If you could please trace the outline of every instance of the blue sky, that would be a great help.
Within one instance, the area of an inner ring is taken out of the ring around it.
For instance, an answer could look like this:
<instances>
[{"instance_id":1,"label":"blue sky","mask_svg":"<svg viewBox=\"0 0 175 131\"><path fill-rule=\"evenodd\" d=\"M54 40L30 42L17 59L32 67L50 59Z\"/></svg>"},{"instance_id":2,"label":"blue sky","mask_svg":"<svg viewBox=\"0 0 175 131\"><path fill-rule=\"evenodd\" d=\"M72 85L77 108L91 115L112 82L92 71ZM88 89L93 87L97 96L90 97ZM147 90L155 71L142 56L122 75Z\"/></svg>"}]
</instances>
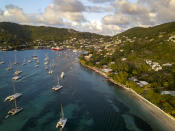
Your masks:
<instances>
[{"instance_id":1,"label":"blue sky","mask_svg":"<svg viewBox=\"0 0 175 131\"><path fill-rule=\"evenodd\" d=\"M147 0L149 1L143 0L0 0L0 22L13 22L21 24L37 25L44 25L58 27L72 28L81 31L85 31L97 33L106 35L110 35L118 33L135 26L142 26L146 27L155 25L175 20L175 14L174 16L175 6L175 0L158 0Z\"/></svg>"}]
</instances>

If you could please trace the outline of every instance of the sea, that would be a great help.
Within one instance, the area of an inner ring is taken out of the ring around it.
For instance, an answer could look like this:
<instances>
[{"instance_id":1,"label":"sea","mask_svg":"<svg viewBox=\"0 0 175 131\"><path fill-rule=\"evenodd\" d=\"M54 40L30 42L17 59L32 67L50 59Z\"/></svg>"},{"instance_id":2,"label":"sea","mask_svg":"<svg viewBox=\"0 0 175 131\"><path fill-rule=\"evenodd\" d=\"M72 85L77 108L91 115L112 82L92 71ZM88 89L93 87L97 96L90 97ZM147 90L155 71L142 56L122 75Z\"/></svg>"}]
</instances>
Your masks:
<instances>
[{"instance_id":1,"label":"sea","mask_svg":"<svg viewBox=\"0 0 175 131\"><path fill-rule=\"evenodd\" d=\"M0 52L0 61L4 61L5 63L0 65L0 131L73 131L153 131L153 130L157 131L166 130L154 117L154 116L143 107L139 103L134 97L129 94L123 89L106 80L106 79L95 72L83 66L79 63L79 55L83 52L74 52L71 50L58 51L48 50L24 50L22 51L14 51ZM23 108L23 111L13 116L11 116L7 119L4 118L10 109L14 107L14 102L4 102L4 99L8 96L14 94L14 87L16 93L24 93L21 97L16 100L18 106ZM56 128L56 124L60 118L60 107L62 103L65 118L67 118L67 122L64 128ZM21 79L14 81L12 79L16 70L22 70ZM53 86L57 85L58 77L59 77L60 84L64 87L55 93L52 89ZM32 60L32 56L37 56L39 63L39 67L35 67L37 61L33 60L30 64L27 60ZM49 57L49 63L47 66L44 64L46 55ZM12 66L13 70L7 71L6 69L10 63ZM53 70L53 75L49 74L45 67ZM64 79L60 78L61 71L65 73ZM13 65L15 58L19 65ZM25 58L26 66L21 66ZM52 66L53 62L55 65L54 69Z\"/></svg>"}]
</instances>

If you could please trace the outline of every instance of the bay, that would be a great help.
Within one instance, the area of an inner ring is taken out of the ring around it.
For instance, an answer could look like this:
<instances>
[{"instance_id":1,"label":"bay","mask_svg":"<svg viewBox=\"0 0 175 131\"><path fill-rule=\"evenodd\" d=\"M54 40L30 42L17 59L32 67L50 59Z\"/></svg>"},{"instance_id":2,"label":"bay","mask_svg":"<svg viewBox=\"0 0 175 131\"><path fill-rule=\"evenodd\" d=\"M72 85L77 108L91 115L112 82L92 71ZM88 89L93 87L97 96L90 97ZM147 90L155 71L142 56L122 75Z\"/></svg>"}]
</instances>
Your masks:
<instances>
[{"instance_id":1,"label":"bay","mask_svg":"<svg viewBox=\"0 0 175 131\"><path fill-rule=\"evenodd\" d=\"M98 74L80 65L78 61L79 53L74 53L70 50L58 52L51 50L27 50L23 51L16 51L0 52L0 60L5 61L5 64L0 65L0 131L55 131L59 130L55 128L56 124L60 117L60 106L62 103L65 116L68 120L63 131L138 131L167 130L160 123L131 96L124 90L108 81ZM13 83L11 79L16 68L22 70L22 77L19 81L15 82L16 92L20 92L24 95L17 100L18 107L19 105L25 109L18 114L5 120L4 117L11 108L11 104L7 102L3 102L5 97L13 93ZM44 70L44 58L47 53L52 64L53 58L55 63L54 73L52 75L48 75L48 71ZM63 88L57 92L53 92L51 88L57 84L57 75L62 73L60 72L65 72L65 78L59 82L63 85ZM35 62L28 63L24 66L22 66L23 59L32 59L32 55L38 56L40 63L38 68L35 67ZM20 66L13 66L13 70L8 72L6 69L10 60L13 64L15 58L15 54Z\"/></svg>"}]
</instances>

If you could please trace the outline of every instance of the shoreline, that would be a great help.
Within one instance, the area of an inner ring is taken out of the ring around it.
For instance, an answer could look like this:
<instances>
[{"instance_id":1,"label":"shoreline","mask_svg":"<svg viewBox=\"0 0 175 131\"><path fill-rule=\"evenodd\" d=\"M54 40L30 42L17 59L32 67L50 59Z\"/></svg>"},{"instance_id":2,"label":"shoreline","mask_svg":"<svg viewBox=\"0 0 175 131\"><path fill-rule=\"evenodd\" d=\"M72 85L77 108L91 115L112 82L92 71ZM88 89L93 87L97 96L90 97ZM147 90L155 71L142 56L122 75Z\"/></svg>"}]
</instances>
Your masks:
<instances>
[{"instance_id":1,"label":"shoreline","mask_svg":"<svg viewBox=\"0 0 175 131\"><path fill-rule=\"evenodd\" d=\"M125 90L131 95L141 104L143 105L140 105L147 109L147 111L149 111L152 115L154 117L161 123L162 123L167 130L175 130L175 118L174 118L162 110L157 106L149 101L147 99L140 95L132 89L131 88L127 88L126 86L114 81L112 78L110 78L104 73L98 70L97 68L89 66L80 62L80 64L96 72L105 78L109 81L118 86L119 86Z\"/></svg>"}]
</instances>

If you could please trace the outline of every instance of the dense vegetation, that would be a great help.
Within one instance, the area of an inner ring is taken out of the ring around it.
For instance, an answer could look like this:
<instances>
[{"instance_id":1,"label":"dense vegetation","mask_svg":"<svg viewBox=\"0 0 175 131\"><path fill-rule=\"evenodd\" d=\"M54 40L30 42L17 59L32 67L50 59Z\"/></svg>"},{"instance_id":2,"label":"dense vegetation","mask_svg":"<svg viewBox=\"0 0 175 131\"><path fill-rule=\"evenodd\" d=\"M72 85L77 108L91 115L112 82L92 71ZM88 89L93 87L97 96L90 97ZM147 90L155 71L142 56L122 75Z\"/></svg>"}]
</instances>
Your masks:
<instances>
[{"instance_id":1,"label":"dense vegetation","mask_svg":"<svg viewBox=\"0 0 175 131\"><path fill-rule=\"evenodd\" d=\"M92 55L89 61L85 60L83 55L81 58L82 61L89 65L97 68L100 70L104 68L108 68L112 69L112 73L108 73L109 77L113 78L115 81L125 85L130 88L134 89L138 93L140 94L153 103L159 106L160 108L175 117L175 96L169 95L162 95L161 92L164 91L175 91L175 59L174 55L175 51L175 22L171 22L153 27L145 28L138 27L130 29L113 37L113 41L112 45L107 47L106 45L101 46L101 50L97 49L93 49L89 50ZM140 81L146 81L148 84L142 87L137 83ZM153 68L155 63L161 68L157 71ZM152 61L152 65L147 64L146 60ZM139 81L134 81L129 78L134 78ZM168 62L169 66L162 66Z\"/></svg>"}]
</instances>

